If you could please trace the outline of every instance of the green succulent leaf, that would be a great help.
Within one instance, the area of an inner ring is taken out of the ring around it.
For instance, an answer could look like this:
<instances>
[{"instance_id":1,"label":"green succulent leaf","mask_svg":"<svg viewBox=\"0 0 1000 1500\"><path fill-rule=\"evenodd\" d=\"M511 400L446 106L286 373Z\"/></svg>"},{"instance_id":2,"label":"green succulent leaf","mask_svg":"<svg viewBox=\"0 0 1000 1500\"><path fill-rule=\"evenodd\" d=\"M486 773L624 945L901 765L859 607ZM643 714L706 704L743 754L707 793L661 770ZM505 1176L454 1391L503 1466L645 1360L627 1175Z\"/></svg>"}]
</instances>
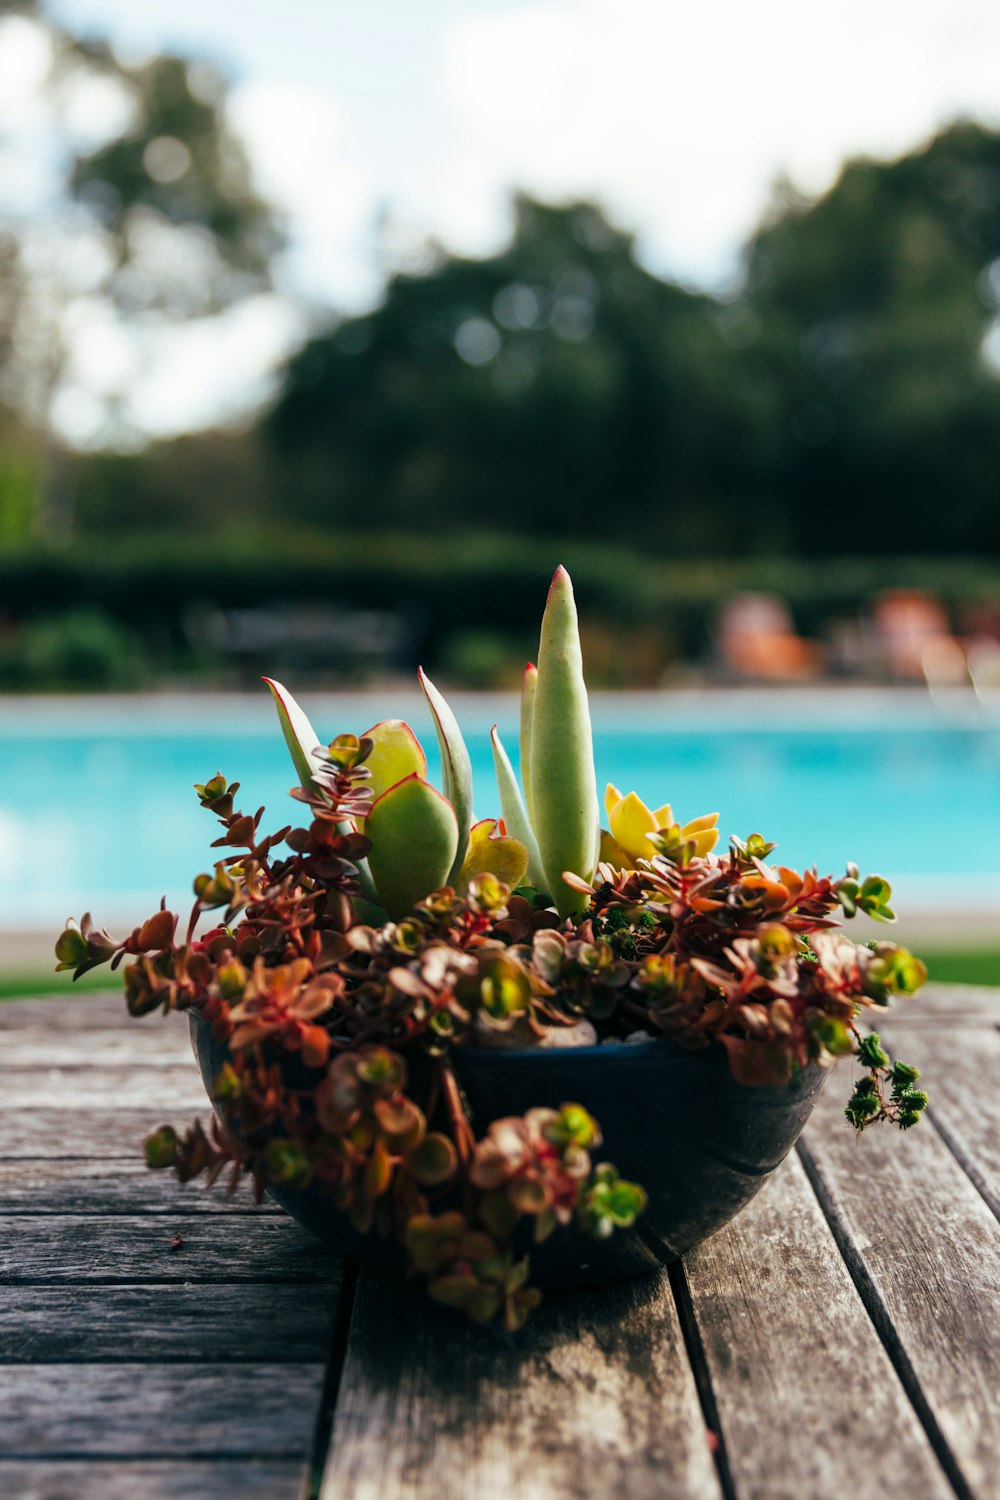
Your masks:
<instances>
[{"instance_id":1,"label":"green succulent leaf","mask_svg":"<svg viewBox=\"0 0 1000 1500\"><path fill-rule=\"evenodd\" d=\"M317 762L313 754L322 744L305 713L288 690L278 681L265 677L264 681L270 689L274 699L282 731L297 775L302 787L314 793L321 790L315 776Z\"/></svg>"},{"instance_id":2,"label":"green succulent leaf","mask_svg":"<svg viewBox=\"0 0 1000 1500\"><path fill-rule=\"evenodd\" d=\"M565 569L559 566L553 578L542 621L537 675L530 731L530 784L532 791L532 819L549 890L561 917L572 916L586 909L588 894L565 883L564 871L589 884L595 871L600 832L590 713L583 673L577 614L571 581Z\"/></svg>"},{"instance_id":3,"label":"green succulent leaf","mask_svg":"<svg viewBox=\"0 0 1000 1500\"><path fill-rule=\"evenodd\" d=\"M495 725L490 732L496 776L500 795L502 814L508 832L524 846L528 854L527 877L530 884L537 889L545 888L545 878L537 842L513 769Z\"/></svg>"},{"instance_id":4,"label":"green succulent leaf","mask_svg":"<svg viewBox=\"0 0 1000 1500\"><path fill-rule=\"evenodd\" d=\"M896 918L888 903L892 895L890 883L876 874L865 879L856 898L857 906L875 921L893 922Z\"/></svg>"},{"instance_id":5,"label":"green succulent leaf","mask_svg":"<svg viewBox=\"0 0 1000 1500\"><path fill-rule=\"evenodd\" d=\"M861 1037L858 1042L857 1053L860 1063L867 1068L885 1068L889 1066L890 1059L882 1044L878 1033L873 1031Z\"/></svg>"},{"instance_id":6,"label":"green succulent leaf","mask_svg":"<svg viewBox=\"0 0 1000 1500\"><path fill-rule=\"evenodd\" d=\"M89 949L86 939L72 919L69 919L55 946L55 955L58 961L56 971L72 969L87 963L90 956Z\"/></svg>"},{"instance_id":7,"label":"green succulent leaf","mask_svg":"<svg viewBox=\"0 0 1000 1500\"><path fill-rule=\"evenodd\" d=\"M427 765L426 756L415 734L408 724L398 719L389 719L378 723L365 732L364 738L373 740L373 748L364 764L371 775L367 784L374 801L391 786L414 773L426 780Z\"/></svg>"},{"instance_id":8,"label":"green succulent leaf","mask_svg":"<svg viewBox=\"0 0 1000 1500\"><path fill-rule=\"evenodd\" d=\"M528 852L524 844L517 838L502 832L497 819L486 819L475 823L471 829L466 857L456 880L456 888L462 893L477 875L490 874L513 889L523 880L528 864Z\"/></svg>"},{"instance_id":9,"label":"green succulent leaf","mask_svg":"<svg viewBox=\"0 0 1000 1500\"><path fill-rule=\"evenodd\" d=\"M407 1155L406 1169L419 1184L429 1187L437 1187L450 1180L458 1170L458 1157L454 1146L449 1138L440 1133L430 1133Z\"/></svg>"},{"instance_id":10,"label":"green succulent leaf","mask_svg":"<svg viewBox=\"0 0 1000 1500\"><path fill-rule=\"evenodd\" d=\"M448 882L458 846L458 824L452 804L425 780L413 774L388 789L373 805L366 821L366 835L371 841L369 865L381 905L393 920L409 914L416 902Z\"/></svg>"},{"instance_id":11,"label":"green succulent leaf","mask_svg":"<svg viewBox=\"0 0 1000 1500\"><path fill-rule=\"evenodd\" d=\"M164 1125L147 1138L144 1144L144 1152L147 1164L151 1169L162 1169L173 1167L177 1162L179 1141L176 1132L172 1127Z\"/></svg>"},{"instance_id":12,"label":"green succulent leaf","mask_svg":"<svg viewBox=\"0 0 1000 1500\"><path fill-rule=\"evenodd\" d=\"M301 785L305 789L315 794L326 795L314 774L318 763L312 752L323 746L307 716L287 689L278 681L264 678L273 695L282 731ZM366 859L358 859L357 865L362 896L371 903L375 902L375 889ZM352 832L352 826L345 822L338 825L342 833Z\"/></svg>"},{"instance_id":13,"label":"green succulent leaf","mask_svg":"<svg viewBox=\"0 0 1000 1500\"><path fill-rule=\"evenodd\" d=\"M537 681L537 667L529 662L525 666L522 682L520 704L520 736L519 747L522 783L524 787L524 800L529 816L533 818L533 802L531 780L531 753L532 727L535 693Z\"/></svg>"},{"instance_id":14,"label":"green succulent leaf","mask_svg":"<svg viewBox=\"0 0 1000 1500\"><path fill-rule=\"evenodd\" d=\"M470 756L456 718L446 701L422 669L418 667L418 679L426 697L434 719L441 755L445 796L454 808L458 829L458 843L449 879L455 879L464 861L473 819L472 806L472 773Z\"/></svg>"}]
</instances>

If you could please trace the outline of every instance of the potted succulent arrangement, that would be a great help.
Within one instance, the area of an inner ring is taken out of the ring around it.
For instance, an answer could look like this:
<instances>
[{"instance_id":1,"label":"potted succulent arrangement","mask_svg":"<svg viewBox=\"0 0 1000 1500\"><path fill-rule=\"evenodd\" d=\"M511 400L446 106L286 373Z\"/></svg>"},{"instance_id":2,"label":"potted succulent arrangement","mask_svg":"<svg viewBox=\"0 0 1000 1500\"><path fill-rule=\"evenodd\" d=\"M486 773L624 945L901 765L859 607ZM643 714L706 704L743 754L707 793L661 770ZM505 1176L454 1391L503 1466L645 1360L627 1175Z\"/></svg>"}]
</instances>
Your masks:
<instances>
[{"instance_id":1,"label":"potted succulent arrangement","mask_svg":"<svg viewBox=\"0 0 1000 1500\"><path fill-rule=\"evenodd\" d=\"M878 876L801 874L770 861L774 846L755 833L717 852L717 815L685 820L608 785L602 830L574 595L561 567L548 590L536 665L526 668L521 701L520 783L495 728L492 737L500 816L474 820L470 756L451 708L421 671L440 746L444 788L429 783L424 752L408 724L394 719L323 743L286 689L269 681L298 781L299 824L263 832L263 810L247 815L221 772L196 788L201 804L221 822L218 863L194 881L194 905L186 927L164 906L123 940L84 919L68 923L56 946L58 966L79 975L99 964L123 965L127 1012L185 1011L214 1112L209 1126L160 1127L145 1144L147 1164L234 1187L245 1176L346 1253L393 1255L439 1302L517 1329L547 1285L568 1286L628 1275L689 1249L739 1211L792 1146L834 1061L851 1054L862 1067L845 1109L852 1126L917 1124L927 1101L913 1068L891 1058L858 1018L914 991L927 975L921 962L895 943L853 944L838 926L859 911L889 923L890 886Z\"/></svg>"}]
</instances>

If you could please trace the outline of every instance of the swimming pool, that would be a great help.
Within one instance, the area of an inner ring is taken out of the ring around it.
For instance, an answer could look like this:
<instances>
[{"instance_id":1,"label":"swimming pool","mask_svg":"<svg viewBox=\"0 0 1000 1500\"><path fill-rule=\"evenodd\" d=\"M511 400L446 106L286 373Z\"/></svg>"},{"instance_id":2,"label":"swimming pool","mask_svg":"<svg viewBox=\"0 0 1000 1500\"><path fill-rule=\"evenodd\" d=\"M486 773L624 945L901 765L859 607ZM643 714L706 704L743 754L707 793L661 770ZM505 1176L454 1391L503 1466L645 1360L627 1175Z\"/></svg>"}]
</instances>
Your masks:
<instances>
[{"instance_id":1,"label":"swimming pool","mask_svg":"<svg viewBox=\"0 0 1000 1500\"><path fill-rule=\"evenodd\" d=\"M923 905L928 899L1000 910L1000 724L963 698L945 710L916 693L741 693L595 695L593 704L598 777L639 793L654 805L669 800L681 818L718 809L725 834L759 831L778 842L781 862L840 873L847 858L892 880L900 903ZM239 801L250 812L265 802L273 827L292 819L296 810L286 795L294 777L267 697L261 696L0 700L0 929L57 928L65 916L86 910L113 926L146 916L164 894L175 911L189 906L191 877L212 864L208 846L218 827L199 807L190 786L220 770L243 785ZM432 779L438 780L436 747L426 708L418 695L302 696L320 735L362 730L391 712L408 718L426 745ZM488 730L495 720L515 761L517 709L514 698L456 694L454 701L472 753L478 813L496 813Z\"/></svg>"}]
</instances>

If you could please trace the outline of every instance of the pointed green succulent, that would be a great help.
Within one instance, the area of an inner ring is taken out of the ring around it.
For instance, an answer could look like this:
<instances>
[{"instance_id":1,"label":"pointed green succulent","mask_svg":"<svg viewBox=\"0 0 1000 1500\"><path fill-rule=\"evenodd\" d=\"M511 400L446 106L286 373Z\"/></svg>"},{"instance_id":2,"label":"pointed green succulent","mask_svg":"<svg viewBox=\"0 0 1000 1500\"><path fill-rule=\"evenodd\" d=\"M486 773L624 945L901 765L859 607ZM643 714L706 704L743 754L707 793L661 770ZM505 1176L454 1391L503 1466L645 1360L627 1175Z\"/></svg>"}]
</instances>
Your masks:
<instances>
[{"instance_id":1,"label":"pointed green succulent","mask_svg":"<svg viewBox=\"0 0 1000 1500\"><path fill-rule=\"evenodd\" d=\"M519 747L524 800L529 816L533 815L533 805L531 781L531 736L534 699L537 680L537 667L530 662L525 665L522 681L520 704L520 740Z\"/></svg>"},{"instance_id":2,"label":"pointed green succulent","mask_svg":"<svg viewBox=\"0 0 1000 1500\"><path fill-rule=\"evenodd\" d=\"M577 615L570 575L560 566L552 580L542 622L537 667L528 663L522 686L520 744L523 796L495 725L490 735L503 819L473 822L471 757L452 709L421 667L417 675L433 717L441 754L443 794L428 783L426 756L411 728L403 720L389 719L375 725L362 737L371 744L366 764L371 809L343 825L345 832L356 826L372 842L368 861L361 861L362 896L394 918L405 915L415 903L446 883L464 891L479 874L491 874L513 888L525 880L536 890L547 893L563 918L584 911L598 856L600 832L589 707L583 674ZM328 794L320 770L323 746L304 712L281 684L265 678L274 696L281 725L301 786L320 798Z\"/></svg>"},{"instance_id":3,"label":"pointed green succulent","mask_svg":"<svg viewBox=\"0 0 1000 1500\"><path fill-rule=\"evenodd\" d=\"M492 749L504 823L509 833L523 844L527 852L526 879L538 891L546 890L546 879L536 838L514 772L499 735L495 724L491 732Z\"/></svg>"},{"instance_id":4,"label":"pointed green succulent","mask_svg":"<svg viewBox=\"0 0 1000 1500\"><path fill-rule=\"evenodd\" d=\"M566 872L589 884L596 868L600 834L596 778L588 698L583 673L577 614L570 575L560 566L553 577L542 621L534 694L528 693L530 725L526 733L529 747L528 776L532 822L549 893L561 917L572 916L587 908L588 895L565 883Z\"/></svg>"},{"instance_id":5,"label":"pointed green succulent","mask_svg":"<svg viewBox=\"0 0 1000 1500\"><path fill-rule=\"evenodd\" d=\"M445 796L453 806L458 823L459 839L450 876L454 878L463 865L468 846L469 836L473 820L472 807L472 773L469 753L454 714L444 698L420 667L418 671L418 679L430 707L435 724L441 756Z\"/></svg>"},{"instance_id":6,"label":"pointed green succulent","mask_svg":"<svg viewBox=\"0 0 1000 1500\"><path fill-rule=\"evenodd\" d=\"M271 690L283 734L301 787L317 794L321 789L315 776L318 766L314 753L323 745L307 716L294 698L280 682L264 676L263 680Z\"/></svg>"},{"instance_id":7,"label":"pointed green succulent","mask_svg":"<svg viewBox=\"0 0 1000 1500\"><path fill-rule=\"evenodd\" d=\"M288 690L278 681L265 677L265 681L270 689L276 706L280 725L302 788L316 795L325 795L322 787L315 774L320 764L315 752L323 746L306 714ZM378 898L367 862L360 858L357 862L362 897L367 903L378 904ZM351 832L351 825L346 822L339 825L342 832Z\"/></svg>"},{"instance_id":8,"label":"pointed green succulent","mask_svg":"<svg viewBox=\"0 0 1000 1500\"><path fill-rule=\"evenodd\" d=\"M512 887L522 882L529 862L529 850L493 818L473 824L471 761L454 713L422 669L419 676L437 728L443 769L444 794L427 782L427 758L412 728L400 719L379 721L361 738L372 743L365 763L371 806L363 816L357 813L337 826L344 832L361 831L372 842L368 860L358 860L362 897L357 908L365 921L404 917L417 902L448 883L463 893L478 875L490 874ZM315 797L329 797L320 772L323 745L301 707L281 683L265 678L272 691L282 729L300 785Z\"/></svg>"}]
</instances>

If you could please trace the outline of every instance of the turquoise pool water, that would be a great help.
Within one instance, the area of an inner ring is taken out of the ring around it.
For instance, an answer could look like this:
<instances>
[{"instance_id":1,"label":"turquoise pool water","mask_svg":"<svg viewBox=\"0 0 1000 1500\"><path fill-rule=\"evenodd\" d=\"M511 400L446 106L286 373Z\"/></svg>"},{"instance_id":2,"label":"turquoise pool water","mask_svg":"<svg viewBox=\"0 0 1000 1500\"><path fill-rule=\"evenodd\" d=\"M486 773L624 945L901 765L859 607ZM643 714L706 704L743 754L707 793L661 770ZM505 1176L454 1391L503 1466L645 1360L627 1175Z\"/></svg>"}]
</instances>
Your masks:
<instances>
[{"instance_id":1,"label":"turquoise pool water","mask_svg":"<svg viewBox=\"0 0 1000 1500\"><path fill-rule=\"evenodd\" d=\"M840 872L848 858L893 880L902 899L923 904L933 888L945 902L1000 907L1000 723L961 700L945 713L918 695L771 695L737 694L595 697L595 741L599 775L657 804L668 799L682 818L718 809L725 833L760 831L778 841L782 862ZM290 766L267 699L0 700L0 929L53 927L86 909L112 924L139 919L164 895L175 909L189 905L191 876L210 865L215 822L198 808L191 786L219 770L242 782L241 804L249 811L267 803L274 827L293 818ZM432 779L438 779L433 734L421 699L392 697L303 699L321 735L362 729L392 711L409 718L428 748ZM516 705L512 699L469 696L455 701L473 754L478 814L497 812L487 734L495 719L516 761Z\"/></svg>"}]
</instances>

